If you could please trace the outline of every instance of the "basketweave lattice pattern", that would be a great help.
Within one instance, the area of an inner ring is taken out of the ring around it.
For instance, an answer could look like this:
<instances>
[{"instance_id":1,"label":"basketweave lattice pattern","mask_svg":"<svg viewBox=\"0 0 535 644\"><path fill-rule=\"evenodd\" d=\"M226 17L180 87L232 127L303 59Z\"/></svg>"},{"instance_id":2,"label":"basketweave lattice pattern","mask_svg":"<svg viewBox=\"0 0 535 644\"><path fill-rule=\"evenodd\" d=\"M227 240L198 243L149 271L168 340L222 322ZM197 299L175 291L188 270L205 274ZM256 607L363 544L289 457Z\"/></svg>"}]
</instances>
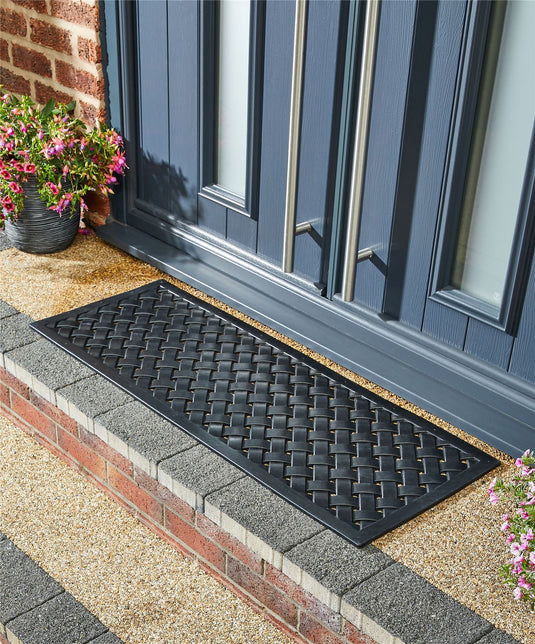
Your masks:
<instances>
[{"instance_id":1,"label":"basketweave lattice pattern","mask_svg":"<svg viewBox=\"0 0 535 644\"><path fill-rule=\"evenodd\" d=\"M429 493L477 463L479 458L463 447L433 433L427 424L414 422L414 417L362 390L264 336L236 320L158 282L142 291L66 314L49 325L63 341L82 350L154 398L169 405L173 418L184 418L264 468L270 474L346 523L362 529Z\"/></svg>"}]
</instances>

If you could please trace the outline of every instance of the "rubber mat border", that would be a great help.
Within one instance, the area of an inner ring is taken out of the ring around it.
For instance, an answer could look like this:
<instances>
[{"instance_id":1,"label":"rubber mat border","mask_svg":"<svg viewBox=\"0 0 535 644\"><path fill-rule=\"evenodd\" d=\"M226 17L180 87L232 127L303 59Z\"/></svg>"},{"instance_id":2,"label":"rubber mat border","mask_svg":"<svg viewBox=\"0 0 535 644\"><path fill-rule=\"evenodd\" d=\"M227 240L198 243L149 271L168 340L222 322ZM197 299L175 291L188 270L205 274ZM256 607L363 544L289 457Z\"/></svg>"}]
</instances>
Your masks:
<instances>
[{"instance_id":1,"label":"rubber mat border","mask_svg":"<svg viewBox=\"0 0 535 644\"><path fill-rule=\"evenodd\" d=\"M421 417L385 399L371 391L344 377L308 356L229 313L205 301L162 279L30 324L32 329L116 385L161 416L221 456L260 483L304 512L358 547L362 546L396 528L459 491L500 464L498 460L474 446ZM437 436L446 440L454 446L467 452L479 461L468 469L456 474L455 477L384 518L362 529L340 520L332 513L311 501L305 493L292 489L282 481L267 472L264 467L250 460L242 453L229 447L218 438L211 435L202 428L184 418L178 420L168 404L145 394L143 389L79 347L72 344L48 326L73 314L77 315L95 308L113 303L126 296L133 296L150 288L164 288L198 306L230 322L259 339L279 349L313 369L379 404L386 410L397 415L402 414L405 418Z\"/></svg>"}]
</instances>

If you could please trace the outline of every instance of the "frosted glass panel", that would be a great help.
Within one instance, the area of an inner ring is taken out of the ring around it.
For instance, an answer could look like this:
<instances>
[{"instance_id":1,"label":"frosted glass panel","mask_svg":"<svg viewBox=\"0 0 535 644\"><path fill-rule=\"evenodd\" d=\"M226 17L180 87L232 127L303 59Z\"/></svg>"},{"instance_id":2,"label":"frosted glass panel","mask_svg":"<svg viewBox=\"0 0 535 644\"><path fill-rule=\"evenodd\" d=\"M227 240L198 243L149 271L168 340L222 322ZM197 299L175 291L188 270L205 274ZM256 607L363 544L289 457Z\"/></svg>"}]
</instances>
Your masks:
<instances>
[{"instance_id":1,"label":"frosted glass panel","mask_svg":"<svg viewBox=\"0 0 535 644\"><path fill-rule=\"evenodd\" d=\"M535 114L535 41L533 29L535 22L535 2L514 1L507 4L504 21L498 17L498 27L494 18L496 60L491 45L487 52L468 178L456 257L451 281L453 286L488 303L499 307L502 300L514 233ZM503 23L503 33L499 49L499 33ZM490 88L486 97L485 85ZM478 150L478 136L481 143Z\"/></svg>"},{"instance_id":2,"label":"frosted glass panel","mask_svg":"<svg viewBox=\"0 0 535 644\"><path fill-rule=\"evenodd\" d=\"M249 0L222 0L218 3L219 15L219 36L217 86L217 106L216 171L216 183L241 198L245 198L247 159L247 139L249 76L249 44L250 4Z\"/></svg>"}]
</instances>

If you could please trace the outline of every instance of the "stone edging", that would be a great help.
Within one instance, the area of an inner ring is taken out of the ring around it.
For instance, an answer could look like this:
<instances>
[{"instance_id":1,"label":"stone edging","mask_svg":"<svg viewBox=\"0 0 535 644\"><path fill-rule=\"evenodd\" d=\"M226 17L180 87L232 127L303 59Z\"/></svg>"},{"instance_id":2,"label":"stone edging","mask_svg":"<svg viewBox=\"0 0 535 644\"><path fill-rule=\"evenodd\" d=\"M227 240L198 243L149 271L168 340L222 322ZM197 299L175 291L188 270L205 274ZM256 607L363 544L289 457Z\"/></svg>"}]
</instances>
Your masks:
<instances>
[{"instance_id":1,"label":"stone edging","mask_svg":"<svg viewBox=\"0 0 535 644\"><path fill-rule=\"evenodd\" d=\"M68 592L0 532L0 566L2 585L0 612L0 644L3 640L9 644L40 644L44 642L68 642L83 641L89 644L121 644L122 640L117 637Z\"/></svg>"},{"instance_id":2,"label":"stone edging","mask_svg":"<svg viewBox=\"0 0 535 644\"><path fill-rule=\"evenodd\" d=\"M187 556L197 559L205 569L297 641L329 644L368 643L393 644L409 643L472 644L513 644L515 640L404 566L397 563L373 546L358 549L298 510L100 376L27 328L31 319L0 301L0 410L52 452L75 468Z\"/></svg>"}]
</instances>

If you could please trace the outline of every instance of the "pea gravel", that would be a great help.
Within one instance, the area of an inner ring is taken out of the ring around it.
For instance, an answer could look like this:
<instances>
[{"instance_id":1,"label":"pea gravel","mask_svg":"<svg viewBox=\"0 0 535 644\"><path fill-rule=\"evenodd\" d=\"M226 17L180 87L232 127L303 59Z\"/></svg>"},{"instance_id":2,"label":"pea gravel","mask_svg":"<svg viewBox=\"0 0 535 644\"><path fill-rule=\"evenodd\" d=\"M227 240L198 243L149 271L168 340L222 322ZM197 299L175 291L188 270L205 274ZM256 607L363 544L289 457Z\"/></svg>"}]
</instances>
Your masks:
<instances>
[{"instance_id":1,"label":"pea gravel","mask_svg":"<svg viewBox=\"0 0 535 644\"><path fill-rule=\"evenodd\" d=\"M459 429L450 425L376 385L220 303L195 289L108 245L93 235L77 238L72 246L62 253L46 256L31 256L12 249L0 252L0 299L37 320L140 286L153 280L163 278L224 309L304 352L344 376L423 417L491 454L502 461L502 466L430 510L374 542L376 546L491 622L520 640L529 644L535 644L535 618L525 605L513 600L511 591L504 588L497 571L508 557L507 547L499 529L505 508L490 506L486 488L495 474L509 477L513 469L512 459ZM24 271L24 282L18 278Z\"/></svg>"}]
</instances>

